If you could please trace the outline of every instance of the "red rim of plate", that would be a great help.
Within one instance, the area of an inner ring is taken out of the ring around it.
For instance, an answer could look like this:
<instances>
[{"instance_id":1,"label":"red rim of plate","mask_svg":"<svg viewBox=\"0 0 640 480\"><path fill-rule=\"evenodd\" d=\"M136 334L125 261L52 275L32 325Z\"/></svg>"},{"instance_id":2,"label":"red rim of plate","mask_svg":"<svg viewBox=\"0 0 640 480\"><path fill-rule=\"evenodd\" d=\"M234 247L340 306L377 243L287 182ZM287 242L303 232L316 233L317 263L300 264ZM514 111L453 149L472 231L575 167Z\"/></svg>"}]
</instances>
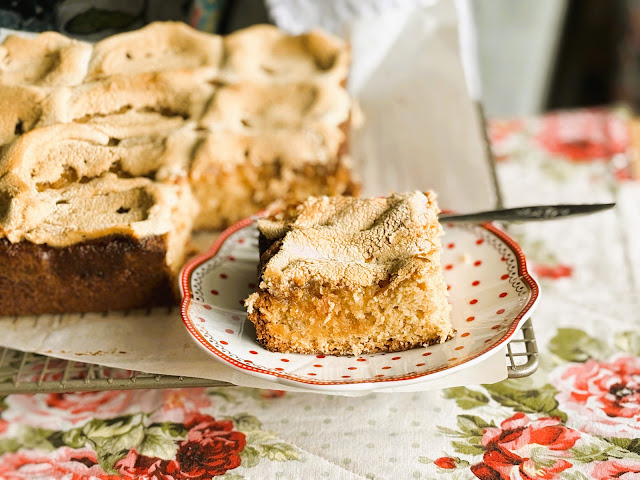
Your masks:
<instances>
[{"instance_id":1,"label":"red rim of plate","mask_svg":"<svg viewBox=\"0 0 640 480\"><path fill-rule=\"evenodd\" d=\"M495 343L488 344L486 348L463 360L448 363L442 367L428 371L383 378L374 378L346 381L326 381L300 378L292 376L282 372L272 371L257 367L248 365L231 358L211 345L193 326L188 314L188 310L193 298L189 286L191 275L196 268L206 261L215 256L227 239L236 232L252 224L265 213L261 212L254 216L243 219L225 230L207 251L195 257L185 264L180 275L180 284L183 296L181 307L181 317L186 327L202 346L225 362L241 370L278 378L299 384L316 385L339 385L343 386L367 383L379 383L400 382L424 377L447 370L451 370L465 363L469 363L504 344L514 335L521 321L537 301L539 294L539 286L529 273L527 269L525 256L520 247L511 237L491 223L478 225L482 228L490 232L500 239L509 247L516 257L518 265L518 274L529 287L531 295L528 301L512 322L510 327L505 332L502 338Z\"/></svg>"}]
</instances>

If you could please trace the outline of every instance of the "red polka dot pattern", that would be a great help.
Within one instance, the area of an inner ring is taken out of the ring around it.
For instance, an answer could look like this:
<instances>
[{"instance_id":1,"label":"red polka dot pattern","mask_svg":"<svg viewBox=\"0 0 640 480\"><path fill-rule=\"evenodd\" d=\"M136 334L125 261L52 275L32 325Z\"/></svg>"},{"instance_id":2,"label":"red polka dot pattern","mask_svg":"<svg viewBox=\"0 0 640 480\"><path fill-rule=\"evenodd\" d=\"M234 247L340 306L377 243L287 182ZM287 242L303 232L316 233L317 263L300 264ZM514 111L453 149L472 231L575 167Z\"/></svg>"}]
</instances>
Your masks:
<instances>
[{"instance_id":1,"label":"red polka dot pattern","mask_svg":"<svg viewBox=\"0 0 640 480\"><path fill-rule=\"evenodd\" d=\"M193 293L198 299L195 309L212 310L212 306L221 306L210 313L199 310L201 317L193 316L193 328L220 351L217 355L250 373L268 374L303 383L345 385L370 381L375 382L400 381L443 371L504 345L505 336L512 334L523 296L515 287L521 288L524 267L521 258L506 250L497 248L503 238L490 232L479 234L487 227L451 225L441 254L447 290L452 292L448 298L453 308L453 322L458 332L453 341L391 354L368 354L357 358L316 354L310 357L318 363L302 363L308 355L275 353L261 348L251 336L254 330L244 313L244 300L256 287L254 266L247 263L257 249L257 236L237 233L218 265L199 277L201 291ZM224 315L225 321L221 326L215 322ZM238 351L239 342L244 342L242 350Z\"/></svg>"}]
</instances>

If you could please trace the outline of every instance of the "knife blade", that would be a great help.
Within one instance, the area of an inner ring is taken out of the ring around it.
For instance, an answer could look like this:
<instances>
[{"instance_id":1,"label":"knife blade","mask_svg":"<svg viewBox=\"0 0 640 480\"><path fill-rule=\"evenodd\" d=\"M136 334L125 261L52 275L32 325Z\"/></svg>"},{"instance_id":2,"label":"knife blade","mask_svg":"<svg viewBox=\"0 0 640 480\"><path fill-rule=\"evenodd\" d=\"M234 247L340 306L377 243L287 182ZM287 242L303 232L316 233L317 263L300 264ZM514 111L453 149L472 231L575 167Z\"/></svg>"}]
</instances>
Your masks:
<instances>
[{"instance_id":1,"label":"knife blade","mask_svg":"<svg viewBox=\"0 0 640 480\"><path fill-rule=\"evenodd\" d=\"M553 220L570 216L583 215L595 213L613 208L617 204L613 203L605 203L601 204L575 204L553 205L530 206L502 209L463 214L451 214L447 213L439 215L440 221L453 222L482 223L493 221L512 222L535 221Z\"/></svg>"}]
</instances>

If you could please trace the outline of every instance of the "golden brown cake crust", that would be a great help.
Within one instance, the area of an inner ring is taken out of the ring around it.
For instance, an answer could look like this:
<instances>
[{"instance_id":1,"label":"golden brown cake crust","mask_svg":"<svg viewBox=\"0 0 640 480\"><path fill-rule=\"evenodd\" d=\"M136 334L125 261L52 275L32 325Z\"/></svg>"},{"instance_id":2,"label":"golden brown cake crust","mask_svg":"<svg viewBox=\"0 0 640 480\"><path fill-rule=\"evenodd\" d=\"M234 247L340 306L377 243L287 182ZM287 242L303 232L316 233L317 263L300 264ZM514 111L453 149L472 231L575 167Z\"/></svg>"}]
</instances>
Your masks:
<instances>
[{"instance_id":1,"label":"golden brown cake crust","mask_svg":"<svg viewBox=\"0 0 640 480\"><path fill-rule=\"evenodd\" d=\"M82 82L86 75L88 61L92 51L91 45L87 43L73 40L55 32L45 32L33 38L26 38L15 35L8 36L0 47L0 83L4 85L36 85L44 87L67 85L76 85Z\"/></svg>"}]
</instances>

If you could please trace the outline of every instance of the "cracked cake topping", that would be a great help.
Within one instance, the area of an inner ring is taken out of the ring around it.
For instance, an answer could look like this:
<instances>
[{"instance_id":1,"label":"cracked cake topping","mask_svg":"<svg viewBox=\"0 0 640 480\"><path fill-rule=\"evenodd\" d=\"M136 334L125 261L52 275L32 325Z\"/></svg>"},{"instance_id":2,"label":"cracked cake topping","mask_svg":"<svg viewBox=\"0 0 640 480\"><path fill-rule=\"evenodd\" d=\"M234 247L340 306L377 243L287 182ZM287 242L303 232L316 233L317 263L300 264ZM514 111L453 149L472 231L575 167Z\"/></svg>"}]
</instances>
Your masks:
<instances>
[{"instance_id":1,"label":"cracked cake topping","mask_svg":"<svg viewBox=\"0 0 640 480\"><path fill-rule=\"evenodd\" d=\"M433 192L413 192L402 194L394 194L386 198L361 199L346 197L319 197L311 198L294 208L258 222L258 226L262 234L270 240L280 239L279 249L264 266L261 287L272 292L295 285L305 278L317 283L341 286L367 286L377 282L387 280L394 275L408 275L417 261L438 261L441 228L437 218L439 212Z\"/></svg>"},{"instance_id":2,"label":"cracked cake topping","mask_svg":"<svg viewBox=\"0 0 640 480\"><path fill-rule=\"evenodd\" d=\"M60 246L115 232L127 232L135 237L165 234L171 227L169 213L180 197L190 196L190 169L202 166L206 155L208 166L269 163L300 166L307 162L321 165L336 157L345 135L340 126L349 120L350 100L341 83L346 78L350 54L343 41L318 31L293 37L272 26L254 26L226 37L202 33L178 22L153 23L137 31L113 36L92 45L49 32L27 39L10 35L0 47L0 190L0 235L15 243L23 240Z\"/></svg>"}]
</instances>

